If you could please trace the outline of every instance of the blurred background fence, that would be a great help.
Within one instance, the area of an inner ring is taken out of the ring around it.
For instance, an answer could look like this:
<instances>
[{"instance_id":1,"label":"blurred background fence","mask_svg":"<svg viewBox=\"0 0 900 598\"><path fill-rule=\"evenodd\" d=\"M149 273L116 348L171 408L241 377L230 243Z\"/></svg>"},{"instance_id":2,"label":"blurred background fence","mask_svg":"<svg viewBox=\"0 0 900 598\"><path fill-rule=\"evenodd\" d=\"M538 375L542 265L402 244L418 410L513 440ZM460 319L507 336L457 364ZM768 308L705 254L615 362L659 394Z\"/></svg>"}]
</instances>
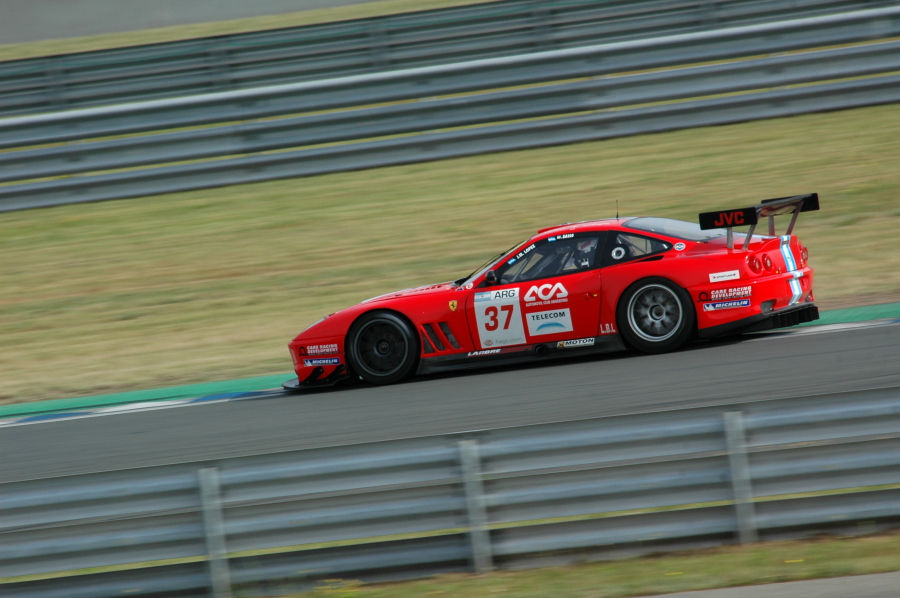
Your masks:
<instances>
[{"instance_id":1,"label":"blurred background fence","mask_svg":"<svg viewBox=\"0 0 900 598\"><path fill-rule=\"evenodd\" d=\"M528 566L589 558L605 558L682 548L800 537L823 532L862 533L895 525L900 518L900 388L614 417L242 457L0 484L0 594L27 598L98 598L126 595L266 595L307 588L332 579L390 580L445 572Z\"/></svg>"},{"instance_id":2,"label":"blurred background fence","mask_svg":"<svg viewBox=\"0 0 900 598\"><path fill-rule=\"evenodd\" d=\"M224 92L0 119L0 190L0 211L138 196L467 155L894 102L900 100L899 7L884 8L505 57Z\"/></svg>"},{"instance_id":3,"label":"blurred background fence","mask_svg":"<svg viewBox=\"0 0 900 598\"><path fill-rule=\"evenodd\" d=\"M460 7L322 24L14 61L0 63L0 116L12 115L254 87L496 57L790 19L895 5L888 0L589 0L507 0Z\"/></svg>"}]
</instances>

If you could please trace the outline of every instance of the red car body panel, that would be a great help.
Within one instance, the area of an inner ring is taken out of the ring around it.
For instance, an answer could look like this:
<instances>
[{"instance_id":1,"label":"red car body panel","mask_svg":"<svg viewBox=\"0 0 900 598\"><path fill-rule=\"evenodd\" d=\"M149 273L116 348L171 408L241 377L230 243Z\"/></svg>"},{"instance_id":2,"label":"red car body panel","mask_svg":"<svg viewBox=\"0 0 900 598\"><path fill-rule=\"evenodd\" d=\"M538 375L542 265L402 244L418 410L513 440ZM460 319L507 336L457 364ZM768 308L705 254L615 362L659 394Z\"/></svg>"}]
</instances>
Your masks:
<instances>
[{"instance_id":1,"label":"red car body panel","mask_svg":"<svg viewBox=\"0 0 900 598\"><path fill-rule=\"evenodd\" d=\"M309 327L288 344L298 378L294 387L326 385L355 377L347 361L344 341L357 318L373 310L388 310L403 315L420 335L419 373L501 363L526 359L625 349L616 316L619 298L634 282L651 277L665 278L687 291L693 301L698 336L708 338L735 332L776 327L798 322L772 320L776 315L813 307L813 271L804 258L806 253L796 236L753 236L746 250L741 246L745 236L738 235L736 248L728 248L725 236L698 242L627 227L630 217L570 224L545 229L495 262L500 265L514 262L531 248L562 238L600 239L592 269L522 282L487 285L484 271L465 284L443 283L386 294L334 313ZM668 249L617 263L610 243L622 233L662 243ZM759 272L751 268L751 256L759 261Z\"/></svg>"}]
</instances>

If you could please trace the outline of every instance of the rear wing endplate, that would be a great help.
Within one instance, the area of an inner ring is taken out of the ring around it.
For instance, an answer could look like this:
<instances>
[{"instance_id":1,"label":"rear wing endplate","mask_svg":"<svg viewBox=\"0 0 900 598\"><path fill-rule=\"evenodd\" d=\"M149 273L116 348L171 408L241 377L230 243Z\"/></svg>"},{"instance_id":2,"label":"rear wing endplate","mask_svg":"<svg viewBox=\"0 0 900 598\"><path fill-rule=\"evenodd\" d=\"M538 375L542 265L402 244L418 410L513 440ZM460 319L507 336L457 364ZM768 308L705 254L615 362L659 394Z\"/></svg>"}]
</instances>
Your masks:
<instances>
[{"instance_id":1,"label":"rear wing endplate","mask_svg":"<svg viewBox=\"0 0 900 598\"><path fill-rule=\"evenodd\" d=\"M819 210L819 200L817 192L809 194L763 200L760 204L746 208L702 213L698 215L701 230L720 228L727 228L728 249L734 249L733 234L733 227L746 225L750 226L742 249L747 250L754 231L761 218L768 218L768 236L776 236L774 220L775 216L791 214L792 218L786 232L787 236L791 234L800 213Z\"/></svg>"}]
</instances>

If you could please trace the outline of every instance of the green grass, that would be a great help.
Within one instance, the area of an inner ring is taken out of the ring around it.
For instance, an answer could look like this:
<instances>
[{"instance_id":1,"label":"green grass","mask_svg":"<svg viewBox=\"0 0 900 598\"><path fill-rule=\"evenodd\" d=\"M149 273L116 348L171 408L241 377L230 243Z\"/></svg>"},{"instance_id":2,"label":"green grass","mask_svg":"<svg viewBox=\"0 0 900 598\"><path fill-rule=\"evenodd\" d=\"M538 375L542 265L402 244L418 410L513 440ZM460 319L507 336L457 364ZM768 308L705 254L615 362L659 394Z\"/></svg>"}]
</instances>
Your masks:
<instances>
[{"instance_id":1,"label":"green grass","mask_svg":"<svg viewBox=\"0 0 900 598\"><path fill-rule=\"evenodd\" d=\"M383 16L399 13L438 9L494 1L490 0L382 0L380 1L346 6L232 20L193 24L64 39L46 40L16 44L0 45L0 61L5 61L69 53L90 51L191 39L204 37L318 24L327 22Z\"/></svg>"},{"instance_id":2,"label":"green grass","mask_svg":"<svg viewBox=\"0 0 900 598\"><path fill-rule=\"evenodd\" d=\"M368 598L418 598L422 597L461 598L496 596L511 598L620 598L717 588L886 572L900 570L900 533L864 537L773 542L742 547L737 546L561 567L491 573L479 576L462 574L442 575L422 580L398 583L365 585L351 580L332 580L324 582L316 591L293 596L311 598L330 596Z\"/></svg>"},{"instance_id":3,"label":"green grass","mask_svg":"<svg viewBox=\"0 0 900 598\"><path fill-rule=\"evenodd\" d=\"M462 276L490 255L550 224L613 216L617 198L621 214L649 214L694 220L700 211L749 204L764 198L816 191L821 195L822 211L801 216L796 232L810 249L818 301L860 302L876 293L886 301L900 301L900 254L893 246L900 218L900 104L878 107L458 159L127 200L0 214L0 402L19 402L275 374L291 369L286 342L318 317L380 293Z\"/></svg>"}]
</instances>

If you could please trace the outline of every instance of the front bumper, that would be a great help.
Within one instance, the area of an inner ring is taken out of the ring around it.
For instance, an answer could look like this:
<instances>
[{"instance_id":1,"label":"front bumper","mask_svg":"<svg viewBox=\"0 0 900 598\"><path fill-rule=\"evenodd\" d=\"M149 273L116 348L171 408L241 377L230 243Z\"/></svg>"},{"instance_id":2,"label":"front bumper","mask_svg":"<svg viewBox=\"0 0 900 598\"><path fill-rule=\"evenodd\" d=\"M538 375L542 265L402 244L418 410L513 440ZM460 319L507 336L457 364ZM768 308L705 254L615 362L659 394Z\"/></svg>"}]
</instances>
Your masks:
<instances>
[{"instance_id":1,"label":"front bumper","mask_svg":"<svg viewBox=\"0 0 900 598\"><path fill-rule=\"evenodd\" d=\"M708 339L733 334L740 334L793 326L803 323L818 320L819 316L818 308L813 303L804 303L760 314L723 324L698 330L699 338Z\"/></svg>"}]
</instances>

